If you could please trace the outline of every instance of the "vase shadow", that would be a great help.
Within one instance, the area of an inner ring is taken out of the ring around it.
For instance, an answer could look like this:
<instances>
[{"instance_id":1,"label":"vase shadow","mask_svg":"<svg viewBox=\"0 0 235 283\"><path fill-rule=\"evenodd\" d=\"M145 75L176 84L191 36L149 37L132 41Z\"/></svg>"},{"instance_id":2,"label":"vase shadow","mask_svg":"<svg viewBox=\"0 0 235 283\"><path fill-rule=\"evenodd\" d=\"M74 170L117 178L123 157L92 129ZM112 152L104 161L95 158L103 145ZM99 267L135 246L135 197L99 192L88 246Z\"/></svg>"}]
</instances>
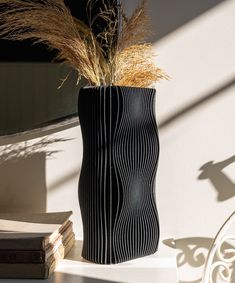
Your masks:
<instances>
[{"instance_id":1,"label":"vase shadow","mask_svg":"<svg viewBox=\"0 0 235 283\"><path fill-rule=\"evenodd\" d=\"M209 180L217 192L217 200L220 202L225 201L235 196L235 184L226 173L223 172L223 169L228 166L235 162L235 155L234 155L229 158L220 162L215 163L214 161L210 161L206 163L198 170L202 171L198 177L199 180L205 180L205 179Z\"/></svg>"}]
</instances>

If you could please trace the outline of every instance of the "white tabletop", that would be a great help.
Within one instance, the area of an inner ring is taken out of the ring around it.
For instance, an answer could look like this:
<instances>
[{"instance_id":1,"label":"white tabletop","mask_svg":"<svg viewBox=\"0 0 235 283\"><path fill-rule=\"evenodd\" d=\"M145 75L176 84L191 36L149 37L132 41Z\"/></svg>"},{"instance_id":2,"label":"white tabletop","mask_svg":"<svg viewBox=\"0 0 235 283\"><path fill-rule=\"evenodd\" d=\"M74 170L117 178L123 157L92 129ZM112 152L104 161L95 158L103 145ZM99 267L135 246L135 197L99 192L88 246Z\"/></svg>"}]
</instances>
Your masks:
<instances>
[{"instance_id":1,"label":"white tabletop","mask_svg":"<svg viewBox=\"0 0 235 283\"><path fill-rule=\"evenodd\" d=\"M128 283L160 283L164 282L171 283L178 283L177 266L176 261L175 250L164 244L161 239L158 252L153 255L118 264L112 265L100 265L88 262L81 257L82 241L77 239L75 245L71 251L59 265L55 272L49 279L45 280L27 279L28 280L10 279L0 279L0 283L68 283L113 283L117 282Z\"/></svg>"}]
</instances>

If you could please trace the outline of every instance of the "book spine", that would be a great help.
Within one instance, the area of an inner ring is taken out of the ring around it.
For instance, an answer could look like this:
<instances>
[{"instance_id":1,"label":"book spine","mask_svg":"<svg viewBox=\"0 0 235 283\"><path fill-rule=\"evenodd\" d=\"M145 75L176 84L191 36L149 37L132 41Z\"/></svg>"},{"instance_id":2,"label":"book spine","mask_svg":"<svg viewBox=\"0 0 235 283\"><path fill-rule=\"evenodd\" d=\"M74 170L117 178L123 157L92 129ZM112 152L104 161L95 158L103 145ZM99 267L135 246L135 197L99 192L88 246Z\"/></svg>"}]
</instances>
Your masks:
<instances>
[{"instance_id":1,"label":"book spine","mask_svg":"<svg viewBox=\"0 0 235 283\"><path fill-rule=\"evenodd\" d=\"M54 262L50 265L46 264L48 263L40 264L10 264L0 263L0 278L14 278L21 279L25 278L38 279L45 279L54 271L55 267L55 262Z\"/></svg>"},{"instance_id":2,"label":"book spine","mask_svg":"<svg viewBox=\"0 0 235 283\"><path fill-rule=\"evenodd\" d=\"M12 250L0 250L0 263L41 263L45 262L45 252L43 251L23 251L19 250L14 251Z\"/></svg>"},{"instance_id":3,"label":"book spine","mask_svg":"<svg viewBox=\"0 0 235 283\"><path fill-rule=\"evenodd\" d=\"M64 246L65 249L67 245L70 240L74 237L74 233L70 231L70 235L66 235L65 237L60 236L60 239L55 243L45 250L0 250L0 263L45 263L45 262L52 254L56 253L59 248L59 247Z\"/></svg>"},{"instance_id":4,"label":"book spine","mask_svg":"<svg viewBox=\"0 0 235 283\"><path fill-rule=\"evenodd\" d=\"M74 244L75 238L73 233L68 242L66 247L60 246L62 247L58 249L56 253L49 258L46 263L33 264L33 263L28 264L20 263L13 263L15 264L9 263L0 263L0 278L14 278L21 279L25 278L29 279L47 279L54 271L58 264L69 251L70 251Z\"/></svg>"},{"instance_id":5,"label":"book spine","mask_svg":"<svg viewBox=\"0 0 235 283\"><path fill-rule=\"evenodd\" d=\"M23 239L25 238L14 240L16 239L1 239L0 242L0 250L6 250L4 249L11 250L43 250L45 246L45 244L42 237L33 237L35 238L31 238Z\"/></svg>"}]
</instances>

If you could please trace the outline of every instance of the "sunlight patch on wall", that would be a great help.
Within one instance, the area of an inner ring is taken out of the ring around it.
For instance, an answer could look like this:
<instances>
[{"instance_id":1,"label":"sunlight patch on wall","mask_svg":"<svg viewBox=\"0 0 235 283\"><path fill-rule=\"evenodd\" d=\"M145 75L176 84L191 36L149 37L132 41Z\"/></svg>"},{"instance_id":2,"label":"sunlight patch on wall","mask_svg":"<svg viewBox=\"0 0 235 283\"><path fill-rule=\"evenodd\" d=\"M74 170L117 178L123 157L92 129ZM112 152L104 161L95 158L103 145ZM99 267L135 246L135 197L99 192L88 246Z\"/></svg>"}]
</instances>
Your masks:
<instances>
[{"instance_id":1,"label":"sunlight patch on wall","mask_svg":"<svg viewBox=\"0 0 235 283\"><path fill-rule=\"evenodd\" d=\"M222 3L173 32L159 41L154 45L158 55L156 59L157 64L168 72L172 79L168 82L157 85L157 90L160 95L157 102L162 104L158 111L158 115L161 120L166 117L171 113L187 104L205 96L235 78L235 39L235 16L235 2L231 0Z\"/></svg>"}]
</instances>

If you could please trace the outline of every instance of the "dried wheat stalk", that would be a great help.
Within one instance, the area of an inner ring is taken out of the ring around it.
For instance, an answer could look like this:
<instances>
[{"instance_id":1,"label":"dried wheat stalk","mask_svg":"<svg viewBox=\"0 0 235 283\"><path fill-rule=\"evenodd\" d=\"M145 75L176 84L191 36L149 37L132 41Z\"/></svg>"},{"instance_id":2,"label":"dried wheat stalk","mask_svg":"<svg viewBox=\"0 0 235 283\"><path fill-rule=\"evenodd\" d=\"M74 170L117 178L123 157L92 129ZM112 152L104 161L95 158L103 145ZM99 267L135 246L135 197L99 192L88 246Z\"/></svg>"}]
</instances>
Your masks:
<instances>
[{"instance_id":1,"label":"dried wheat stalk","mask_svg":"<svg viewBox=\"0 0 235 283\"><path fill-rule=\"evenodd\" d=\"M73 67L78 72L78 79L82 76L86 78L90 85L121 85L141 87L148 87L159 80L167 77L154 63L154 56L151 45L144 43L145 32L149 22L145 12L146 4L146 0L142 1L141 5L137 8L129 19L122 13L123 23L119 39L117 36L118 21L116 15L116 10L113 6L103 2L104 9L100 12L99 16L103 18L107 24L105 29L96 38L92 31L92 24L88 26L73 17L68 9L65 5L63 0L42 0L38 1L26 0L0 0L0 37L11 40L19 40L32 39L36 43L40 42L44 43L50 48L58 50L58 54L56 58L60 61L64 61Z\"/></svg>"}]
</instances>

